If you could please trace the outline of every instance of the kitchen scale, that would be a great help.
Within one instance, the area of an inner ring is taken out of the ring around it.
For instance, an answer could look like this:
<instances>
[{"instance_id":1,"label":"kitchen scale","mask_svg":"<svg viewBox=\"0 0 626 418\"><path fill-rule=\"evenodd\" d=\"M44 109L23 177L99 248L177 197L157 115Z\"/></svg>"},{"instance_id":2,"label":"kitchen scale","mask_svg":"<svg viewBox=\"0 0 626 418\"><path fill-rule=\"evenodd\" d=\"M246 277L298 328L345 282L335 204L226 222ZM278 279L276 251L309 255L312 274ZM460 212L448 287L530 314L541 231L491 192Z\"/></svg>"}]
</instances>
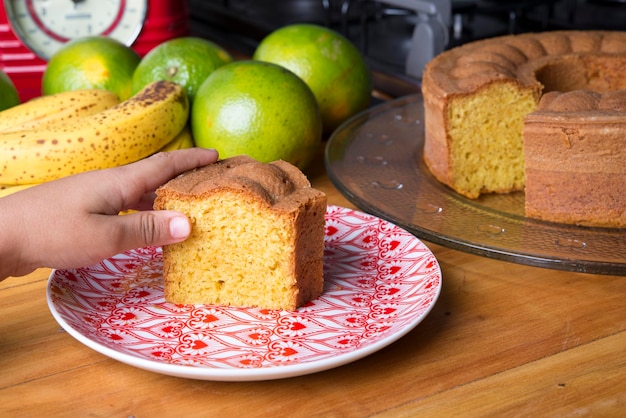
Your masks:
<instances>
[{"instance_id":1,"label":"kitchen scale","mask_svg":"<svg viewBox=\"0 0 626 418\"><path fill-rule=\"evenodd\" d=\"M12 80L19 92L22 101L41 95L41 78L46 66L47 61L57 49L70 40L79 37L97 35L109 36L131 46L142 56L157 45L168 39L189 35L189 19L186 1L173 0L3 0L3 6L0 12L0 67Z\"/></svg>"}]
</instances>

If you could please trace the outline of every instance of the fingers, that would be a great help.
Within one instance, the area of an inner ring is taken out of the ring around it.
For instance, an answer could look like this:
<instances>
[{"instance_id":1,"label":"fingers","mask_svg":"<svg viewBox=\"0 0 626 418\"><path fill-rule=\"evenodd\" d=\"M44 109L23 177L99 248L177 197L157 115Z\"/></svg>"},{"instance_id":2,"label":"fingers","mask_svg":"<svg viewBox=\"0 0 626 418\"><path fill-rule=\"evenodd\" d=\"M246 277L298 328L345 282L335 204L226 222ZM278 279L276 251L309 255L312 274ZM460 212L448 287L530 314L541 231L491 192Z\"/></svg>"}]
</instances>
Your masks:
<instances>
[{"instance_id":1,"label":"fingers","mask_svg":"<svg viewBox=\"0 0 626 418\"><path fill-rule=\"evenodd\" d=\"M156 154L148 158L129 165L112 169L117 185L116 189L121 196L121 203L112 205L118 209L138 208L149 209L147 204L154 190L172 178L186 171L213 163L218 160L218 153L214 150L195 148ZM148 246L160 246L180 242L187 238L191 230L191 226L186 216L178 212L170 211L155 211L148 210L121 216L106 217L106 221L99 217L99 222L108 222L107 231L99 236L107 236L107 254L98 254L103 258L131 249ZM115 196L109 196L109 201L116 201Z\"/></svg>"},{"instance_id":2,"label":"fingers","mask_svg":"<svg viewBox=\"0 0 626 418\"><path fill-rule=\"evenodd\" d=\"M218 154L214 149L192 148L170 152L158 153L139 161L127 165L96 172L82 173L90 178L91 188L99 190L101 199L83 203L89 211L112 214L117 211L132 209L146 210L151 208L154 190L172 178L186 171L208 165L218 160ZM81 183L82 187L89 186L86 180ZM110 206L104 210L105 203Z\"/></svg>"},{"instance_id":3,"label":"fingers","mask_svg":"<svg viewBox=\"0 0 626 418\"><path fill-rule=\"evenodd\" d=\"M107 219L111 241L112 247L107 250L108 254L101 254L101 259L128 250L148 246L160 246L180 242L186 239L191 231L191 225L186 216L177 211L144 211L115 217L111 217Z\"/></svg>"},{"instance_id":4,"label":"fingers","mask_svg":"<svg viewBox=\"0 0 626 418\"><path fill-rule=\"evenodd\" d=\"M131 182L138 182L143 183L144 193L155 189L172 178L186 171L213 163L218 160L218 152L212 149L193 148L170 152L158 153L132 164L118 168L121 175Z\"/></svg>"}]
</instances>

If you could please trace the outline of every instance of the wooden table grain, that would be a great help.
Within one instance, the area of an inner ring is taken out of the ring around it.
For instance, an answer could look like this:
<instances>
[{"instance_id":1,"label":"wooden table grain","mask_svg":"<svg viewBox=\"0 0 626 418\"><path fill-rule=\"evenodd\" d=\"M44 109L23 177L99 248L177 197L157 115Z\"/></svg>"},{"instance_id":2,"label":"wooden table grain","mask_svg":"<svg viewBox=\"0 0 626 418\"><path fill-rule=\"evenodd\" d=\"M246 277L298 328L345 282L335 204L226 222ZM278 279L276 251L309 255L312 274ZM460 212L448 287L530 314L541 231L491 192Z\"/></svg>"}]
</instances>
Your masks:
<instances>
[{"instance_id":1,"label":"wooden table grain","mask_svg":"<svg viewBox=\"0 0 626 418\"><path fill-rule=\"evenodd\" d=\"M88 348L67 334L54 320L47 306L45 293L49 269L40 269L27 276L0 281L0 417L61 417L227 417L304 416L311 417L508 416L623 416L626 412L626 277L595 275L550 270L494 260L445 248L425 241L440 262L444 281L440 299L425 320L400 340L374 354L353 363L324 372L280 380L253 382L219 382L192 380L156 374L117 362ZM330 204L355 207L335 189L325 174L320 156L308 173L314 186L328 193Z\"/></svg>"}]
</instances>

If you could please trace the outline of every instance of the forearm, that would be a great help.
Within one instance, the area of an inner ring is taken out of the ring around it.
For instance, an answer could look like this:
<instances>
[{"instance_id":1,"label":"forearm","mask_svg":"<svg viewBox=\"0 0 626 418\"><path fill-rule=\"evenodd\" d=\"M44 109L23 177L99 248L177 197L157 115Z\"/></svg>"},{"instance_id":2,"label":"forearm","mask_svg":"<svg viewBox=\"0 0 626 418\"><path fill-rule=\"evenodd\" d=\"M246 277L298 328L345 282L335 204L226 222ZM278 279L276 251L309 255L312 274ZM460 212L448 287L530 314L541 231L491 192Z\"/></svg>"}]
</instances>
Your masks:
<instances>
[{"instance_id":1,"label":"forearm","mask_svg":"<svg viewBox=\"0 0 626 418\"><path fill-rule=\"evenodd\" d=\"M20 275L18 262L12 254L10 248L6 248L4 240L3 236L0 240L0 282L8 277L13 276ZM2 232L4 233L4 229Z\"/></svg>"},{"instance_id":2,"label":"forearm","mask_svg":"<svg viewBox=\"0 0 626 418\"><path fill-rule=\"evenodd\" d=\"M14 200L9 196L0 199L0 281L10 276L18 276L26 274L35 269L23 259L24 252L23 243L24 237L20 231L23 227L24 218L23 213L19 213L15 204L12 204Z\"/></svg>"}]
</instances>

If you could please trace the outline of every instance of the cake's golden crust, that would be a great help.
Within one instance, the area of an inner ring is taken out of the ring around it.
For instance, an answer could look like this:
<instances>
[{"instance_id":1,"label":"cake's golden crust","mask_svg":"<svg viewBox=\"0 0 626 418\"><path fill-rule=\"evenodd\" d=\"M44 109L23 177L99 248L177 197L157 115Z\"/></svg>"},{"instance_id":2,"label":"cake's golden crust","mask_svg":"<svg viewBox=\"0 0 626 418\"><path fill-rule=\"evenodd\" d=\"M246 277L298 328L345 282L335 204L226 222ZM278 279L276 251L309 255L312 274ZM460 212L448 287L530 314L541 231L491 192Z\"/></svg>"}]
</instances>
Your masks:
<instances>
[{"instance_id":1,"label":"cake's golden crust","mask_svg":"<svg viewBox=\"0 0 626 418\"><path fill-rule=\"evenodd\" d=\"M319 296L323 289L323 261L326 194L311 187L305 175L293 165L280 160L266 165L244 155L219 161L214 164L185 173L156 190L155 209L179 210L187 214L193 226L190 237L181 243L163 247L165 299L173 303L205 303L293 310Z\"/></svg>"},{"instance_id":2,"label":"cake's golden crust","mask_svg":"<svg viewBox=\"0 0 626 418\"><path fill-rule=\"evenodd\" d=\"M552 91L590 90L599 93L607 93L617 90L626 89L626 77L622 77L626 66L626 32L594 31L556 31L503 36L469 43L445 52L436 57L427 65L423 75L422 85L425 113L425 131L424 160L435 178L466 197L477 198L480 193L505 192L524 189L524 183L511 182L509 190L486 184L469 188L458 179L469 176L473 173L460 172L458 162L459 124L458 109L463 106L468 107L468 103L482 91L498 86L513 86L527 102L517 108L518 115L498 122L504 128L491 130L482 138L475 138L478 147L490 138L497 142L503 134L511 131L510 126L520 121L516 139L506 141L507 148L511 143L522 144L522 129L524 117L535 110L542 96ZM586 123L601 114L607 109L619 109L623 118L625 98L620 94L603 96L601 103L598 95L573 95L560 99L559 110L554 109L550 112L542 115L543 122L555 116L565 108L581 106L580 111L575 116L580 123ZM594 107L593 113L584 109ZM501 175L496 170L492 177ZM519 173L510 178L519 178ZM473 172L477 168L470 165ZM526 113L519 112L526 108Z\"/></svg>"},{"instance_id":3,"label":"cake's golden crust","mask_svg":"<svg viewBox=\"0 0 626 418\"><path fill-rule=\"evenodd\" d=\"M245 155L230 158L189 172L169 182L166 187L162 187L162 193L175 194L181 197L188 196L200 197L208 193L214 193L220 189L232 189L252 194L262 200L268 205L272 206L282 202L284 206L291 206L283 200L288 202L296 190L306 188L308 192L314 194L318 192L310 188L310 184L306 177L294 166L283 161L276 161L269 164L261 163Z\"/></svg>"},{"instance_id":4,"label":"cake's golden crust","mask_svg":"<svg viewBox=\"0 0 626 418\"><path fill-rule=\"evenodd\" d=\"M592 31L556 31L551 32L510 35L473 42L451 49L439 55L427 64L423 77L423 84L429 88L431 93L436 96L446 96L472 93L487 83L503 80L516 82L525 87L535 87L542 88L542 84L526 66L537 69L537 60L541 59L542 65L560 61L564 55L577 55L592 54L605 56L612 54L624 56L626 52L626 32Z\"/></svg>"}]
</instances>

